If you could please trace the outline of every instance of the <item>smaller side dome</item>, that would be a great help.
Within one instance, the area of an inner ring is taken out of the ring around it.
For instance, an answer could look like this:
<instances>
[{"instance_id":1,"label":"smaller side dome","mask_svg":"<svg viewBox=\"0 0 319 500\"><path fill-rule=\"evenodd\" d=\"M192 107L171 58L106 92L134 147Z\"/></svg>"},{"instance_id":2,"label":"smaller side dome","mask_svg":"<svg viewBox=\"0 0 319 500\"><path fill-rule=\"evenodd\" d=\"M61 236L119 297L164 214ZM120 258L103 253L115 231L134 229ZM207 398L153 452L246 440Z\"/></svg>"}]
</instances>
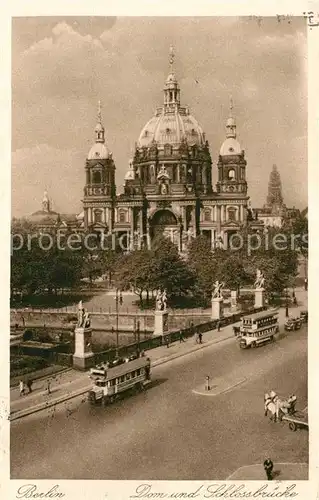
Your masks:
<instances>
[{"instance_id":1,"label":"smaller side dome","mask_svg":"<svg viewBox=\"0 0 319 500\"><path fill-rule=\"evenodd\" d=\"M227 138L223 143L220 150L220 156L236 155L240 155L242 152L241 146L237 140L233 138Z\"/></svg>"},{"instance_id":2,"label":"smaller side dome","mask_svg":"<svg viewBox=\"0 0 319 500\"><path fill-rule=\"evenodd\" d=\"M95 143L91 148L88 154L87 160L99 159L104 160L109 159L111 155L105 144L101 143Z\"/></svg>"}]
</instances>

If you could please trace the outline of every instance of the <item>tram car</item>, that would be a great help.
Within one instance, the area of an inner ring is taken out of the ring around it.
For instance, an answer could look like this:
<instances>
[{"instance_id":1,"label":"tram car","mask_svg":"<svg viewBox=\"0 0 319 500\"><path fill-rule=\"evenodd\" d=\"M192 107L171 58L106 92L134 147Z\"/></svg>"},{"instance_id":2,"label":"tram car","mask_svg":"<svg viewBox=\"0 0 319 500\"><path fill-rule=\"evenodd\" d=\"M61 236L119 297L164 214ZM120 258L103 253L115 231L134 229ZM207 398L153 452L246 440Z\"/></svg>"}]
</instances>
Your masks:
<instances>
[{"instance_id":1,"label":"tram car","mask_svg":"<svg viewBox=\"0 0 319 500\"><path fill-rule=\"evenodd\" d=\"M112 403L123 393L129 392L133 390L139 391L144 390L146 386L150 383L151 364L149 358L145 357L139 357L135 359L118 359L116 364L112 366L108 364L98 368L91 369L91 377L93 380L93 385L88 394L88 399L91 404L101 404L106 405Z\"/></svg>"}]
</instances>

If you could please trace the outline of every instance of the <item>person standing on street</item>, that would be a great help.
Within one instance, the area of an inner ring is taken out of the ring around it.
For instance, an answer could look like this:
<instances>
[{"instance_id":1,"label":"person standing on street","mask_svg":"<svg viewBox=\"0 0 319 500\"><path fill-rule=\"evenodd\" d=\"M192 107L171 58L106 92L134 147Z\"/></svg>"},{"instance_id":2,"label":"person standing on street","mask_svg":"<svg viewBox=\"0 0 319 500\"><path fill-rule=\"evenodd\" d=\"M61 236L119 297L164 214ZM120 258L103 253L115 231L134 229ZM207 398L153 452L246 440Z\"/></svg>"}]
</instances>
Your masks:
<instances>
[{"instance_id":1,"label":"person standing on street","mask_svg":"<svg viewBox=\"0 0 319 500\"><path fill-rule=\"evenodd\" d=\"M217 331L220 332L221 326L220 322L218 319L217 326Z\"/></svg>"},{"instance_id":2,"label":"person standing on street","mask_svg":"<svg viewBox=\"0 0 319 500\"><path fill-rule=\"evenodd\" d=\"M263 466L264 464L264 469L266 473L267 477L267 480L272 480L273 463L270 458L269 458L265 460Z\"/></svg>"},{"instance_id":3,"label":"person standing on street","mask_svg":"<svg viewBox=\"0 0 319 500\"><path fill-rule=\"evenodd\" d=\"M185 340L183 336L182 331L180 331L179 336L180 343L185 342Z\"/></svg>"},{"instance_id":4,"label":"person standing on street","mask_svg":"<svg viewBox=\"0 0 319 500\"><path fill-rule=\"evenodd\" d=\"M25 386L23 380L20 380L19 382L19 386L20 396L23 396L25 393Z\"/></svg>"},{"instance_id":5,"label":"person standing on street","mask_svg":"<svg viewBox=\"0 0 319 500\"><path fill-rule=\"evenodd\" d=\"M47 381L47 394L50 395L51 393L51 381L49 378Z\"/></svg>"},{"instance_id":6,"label":"person standing on street","mask_svg":"<svg viewBox=\"0 0 319 500\"><path fill-rule=\"evenodd\" d=\"M26 383L26 384L28 388L29 394L32 393L32 389L33 381L30 379L28 379Z\"/></svg>"},{"instance_id":7,"label":"person standing on street","mask_svg":"<svg viewBox=\"0 0 319 500\"><path fill-rule=\"evenodd\" d=\"M202 344L202 334L200 331L198 335L199 341L199 343Z\"/></svg>"}]
</instances>

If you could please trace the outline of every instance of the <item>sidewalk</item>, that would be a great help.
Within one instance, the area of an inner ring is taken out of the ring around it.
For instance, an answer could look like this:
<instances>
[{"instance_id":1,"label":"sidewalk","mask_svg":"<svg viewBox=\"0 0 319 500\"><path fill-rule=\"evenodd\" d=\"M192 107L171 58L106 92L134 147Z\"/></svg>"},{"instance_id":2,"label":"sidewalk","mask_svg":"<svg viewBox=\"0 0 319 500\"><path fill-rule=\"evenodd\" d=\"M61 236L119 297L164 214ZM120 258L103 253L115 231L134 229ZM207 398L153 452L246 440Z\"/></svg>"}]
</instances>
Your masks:
<instances>
[{"instance_id":1,"label":"sidewalk","mask_svg":"<svg viewBox=\"0 0 319 500\"><path fill-rule=\"evenodd\" d=\"M24 396L19 396L19 387L11 388L11 416L10 420L15 420L30 414L52 406L87 392L91 386L91 382L88 377L88 372L80 372L72 370L57 375L53 377L49 377L51 381L51 393L49 396L46 389L47 379L35 381L32 389L32 393ZM155 367L175 359L234 337L232 328L233 324L223 328L219 331L213 330L203 334L203 344L196 344L195 337L188 338L183 342L176 342L167 346L163 346L146 351L146 355L151 359L151 367Z\"/></svg>"},{"instance_id":2,"label":"sidewalk","mask_svg":"<svg viewBox=\"0 0 319 500\"><path fill-rule=\"evenodd\" d=\"M69 370L50 377L51 383L51 395L47 394L46 386L48 378L35 381L33 385L33 393L20 397L18 387L11 388L11 420L14 420L49 407L85 393L91 388L91 382L88 377L88 372L80 372L73 370ZM167 347L166 345L146 351L146 355L151 359L151 364L152 368L194 352L234 337L233 330L233 326L238 325L240 322L223 327L220 332L212 330L203 334L203 344L196 344L195 337L186 338L184 342L177 341L171 344ZM289 312L290 316L298 316L300 311L307 308L306 294L301 291L296 294L299 306L289 308ZM281 326L285 323L285 309L281 308L279 312L279 322Z\"/></svg>"}]
</instances>

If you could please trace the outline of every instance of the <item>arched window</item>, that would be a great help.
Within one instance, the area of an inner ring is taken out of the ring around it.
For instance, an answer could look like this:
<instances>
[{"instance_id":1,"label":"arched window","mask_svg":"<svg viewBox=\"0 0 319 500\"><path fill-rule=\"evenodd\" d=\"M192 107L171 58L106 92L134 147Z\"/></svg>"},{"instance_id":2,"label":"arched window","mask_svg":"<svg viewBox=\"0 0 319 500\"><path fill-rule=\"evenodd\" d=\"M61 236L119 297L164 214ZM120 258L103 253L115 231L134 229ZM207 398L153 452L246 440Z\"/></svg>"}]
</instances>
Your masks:
<instances>
[{"instance_id":1,"label":"arched window","mask_svg":"<svg viewBox=\"0 0 319 500\"><path fill-rule=\"evenodd\" d=\"M101 172L99 171L94 171L93 174L93 183L96 184L100 184L101 182Z\"/></svg>"},{"instance_id":2,"label":"arched window","mask_svg":"<svg viewBox=\"0 0 319 500\"><path fill-rule=\"evenodd\" d=\"M231 207L229 208L228 209L228 220L231 221L236 221L236 209L232 207Z\"/></svg>"},{"instance_id":3,"label":"arched window","mask_svg":"<svg viewBox=\"0 0 319 500\"><path fill-rule=\"evenodd\" d=\"M207 222L211 221L211 210L209 209L205 209L204 212L204 221Z\"/></svg>"},{"instance_id":4,"label":"arched window","mask_svg":"<svg viewBox=\"0 0 319 500\"><path fill-rule=\"evenodd\" d=\"M231 180L235 180L235 171L234 169L230 169L228 172L228 179Z\"/></svg>"},{"instance_id":5,"label":"arched window","mask_svg":"<svg viewBox=\"0 0 319 500\"><path fill-rule=\"evenodd\" d=\"M121 223L125 223L126 221L126 211L124 210L119 210L118 215L118 222Z\"/></svg>"},{"instance_id":6,"label":"arched window","mask_svg":"<svg viewBox=\"0 0 319 500\"><path fill-rule=\"evenodd\" d=\"M95 210L94 215L94 219L95 223L101 223L102 221L102 210Z\"/></svg>"}]
</instances>

